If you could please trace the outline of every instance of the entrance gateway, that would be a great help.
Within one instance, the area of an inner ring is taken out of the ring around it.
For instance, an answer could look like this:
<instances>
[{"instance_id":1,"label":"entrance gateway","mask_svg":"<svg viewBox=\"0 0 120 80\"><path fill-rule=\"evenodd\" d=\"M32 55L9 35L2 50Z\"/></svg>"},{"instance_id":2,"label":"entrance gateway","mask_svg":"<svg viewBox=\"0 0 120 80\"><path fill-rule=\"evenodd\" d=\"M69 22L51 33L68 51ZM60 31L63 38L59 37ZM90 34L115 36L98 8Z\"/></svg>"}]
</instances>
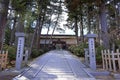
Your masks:
<instances>
[{"instance_id":1,"label":"entrance gateway","mask_svg":"<svg viewBox=\"0 0 120 80\"><path fill-rule=\"evenodd\" d=\"M59 38L57 41L53 41L52 43L52 47L55 49L66 49L66 42L65 41L61 41Z\"/></svg>"}]
</instances>

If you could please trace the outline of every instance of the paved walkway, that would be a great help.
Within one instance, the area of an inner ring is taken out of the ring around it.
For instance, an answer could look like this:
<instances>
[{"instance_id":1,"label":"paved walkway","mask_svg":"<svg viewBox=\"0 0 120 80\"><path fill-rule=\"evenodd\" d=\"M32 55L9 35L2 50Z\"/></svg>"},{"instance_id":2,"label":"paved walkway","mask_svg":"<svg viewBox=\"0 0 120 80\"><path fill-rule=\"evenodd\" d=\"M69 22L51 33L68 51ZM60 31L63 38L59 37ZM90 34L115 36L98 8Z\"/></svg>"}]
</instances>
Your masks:
<instances>
[{"instance_id":1,"label":"paved walkway","mask_svg":"<svg viewBox=\"0 0 120 80\"><path fill-rule=\"evenodd\" d=\"M95 80L95 78L94 78L88 73L84 70L86 68L85 65L82 64L79 59L75 57L67 51L59 50L59 51L57 50L53 50L55 51L51 51L40 57L35 60L30 64L30 68L29 68L21 74L14 78L13 80Z\"/></svg>"}]
</instances>

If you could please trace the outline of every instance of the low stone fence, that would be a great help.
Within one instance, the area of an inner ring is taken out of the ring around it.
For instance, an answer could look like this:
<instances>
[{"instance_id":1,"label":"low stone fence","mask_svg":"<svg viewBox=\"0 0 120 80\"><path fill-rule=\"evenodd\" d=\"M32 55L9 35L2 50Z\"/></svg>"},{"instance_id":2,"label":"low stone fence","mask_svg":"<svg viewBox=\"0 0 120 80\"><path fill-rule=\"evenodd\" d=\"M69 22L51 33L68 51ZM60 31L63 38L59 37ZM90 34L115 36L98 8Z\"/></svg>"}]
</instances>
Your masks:
<instances>
[{"instance_id":1,"label":"low stone fence","mask_svg":"<svg viewBox=\"0 0 120 80\"><path fill-rule=\"evenodd\" d=\"M102 50L102 57L103 65L103 69L115 72L118 71L120 71L120 54L119 50L116 50L116 52L108 50Z\"/></svg>"},{"instance_id":2,"label":"low stone fence","mask_svg":"<svg viewBox=\"0 0 120 80\"><path fill-rule=\"evenodd\" d=\"M8 55L8 51L0 51L0 69L5 69L7 64Z\"/></svg>"}]
</instances>

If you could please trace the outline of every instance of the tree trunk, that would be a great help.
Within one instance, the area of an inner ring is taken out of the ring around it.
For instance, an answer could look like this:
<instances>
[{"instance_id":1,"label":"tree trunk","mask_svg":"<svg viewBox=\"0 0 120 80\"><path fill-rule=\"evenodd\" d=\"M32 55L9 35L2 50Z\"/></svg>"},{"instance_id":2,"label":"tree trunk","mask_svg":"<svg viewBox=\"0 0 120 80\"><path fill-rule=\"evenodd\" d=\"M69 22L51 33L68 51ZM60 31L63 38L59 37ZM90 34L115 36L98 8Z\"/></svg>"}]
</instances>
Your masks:
<instances>
[{"instance_id":1,"label":"tree trunk","mask_svg":"<svg viewBox=\"0 0 120 80\"><path fill-rule=\"evenodd\" d=\"M53 40L52 37L54 33L58 23L58 21L60 14L58 12L57 21L56 19L55 25L52 32L49 43L50 46L50 44Z\"/></svg>"},{"instance_id":2,"label":"tree trunk","mask_svg":"<svg viewBox=\"0 0 120 80\"><path fill-rule=\"evenodd\" d=\"M91 33L91 21L90 21L90 11L88 6L88 9L87 9L87 17L88 17L88 34L90 34ZM88 5L89 6L89 5Z\"/></svg>"},{"instance_id":3,"label":"tree trunk","mask_svg":"<svg viewBox=\"0 0 120 80\"><path fill-rule=\"evenodd\" d=\"M103 44L100 44L101 37L99 36L101 36L100 33L100 24L99 15L98 13L96 18L97 18L96 24L97 22L96 28L97 26L96 30L97 28L96 32L97 30L98 37L97 40L98 38L98 42L101 46Z\"/></svg>"},{"instance_id":4,"label":"tree trunk","mask_svg":"<svg viewBox=\"0 0 120 80\"><path fill-rule=\"evenodd\" d=\"M46 36L45 40L45 44L44 45L46 48L47 36L48 36L51 24L51 19L53 14L53 12L50 16L49 24Z\"/></svg>"},{"instance_id":5,"label":"tree trunk","mask_svg":"<svg viewBox=\"0 0 120 80\"><path fill-rule=\"evenodd\" d=\"M11 32L10 43L10 45L13 45L15 37L15 32L16 28L15 30L16 20L16 16L14 19L13 28Z\"/></svg>"},{"instance_id":6,"label":"tree trunk","mask_svg":"<svg viewBox=\"0 0 120 80\"><path fill-rule=\"evenodd\" d=\"M40 12L39 13L39 20L38 18L39 22L37 23L40 23L36 26L38 26L37 32L36 43L36 48L39 49L40 47L40 38L43 24L44 24L45 15L46 15L47 4L44 3L44 0L40 0L42 1L39 1L39 6L40 4L39 8ZM44 11L44 12L43 13L43 11ZM42 14L43 14L43 15L42 16Z\"/></svg>"},{"instance_id":7,"label":"tree trunk","mask_svg":"<svg viewBox=\"0 0 120 80\"><path fill-rule=\"evenodd\" d=\"M88 33L90 34L91 33L91 29L90 18L89 13L88 16Z\"/></svg>"},{"instance_id":8,"label":"tree trunk","mask_svg":"<svg viewBox=\"0 0 120 80\"><path fill-rule=\"evenodd\" d=\"M8 10L9 0L1 0L0 3L0 50L2 50L3 43L4 39L4 35L5 31L4 30L6 26L5 26L7 22L7 18Z\"/></svg>"},{"instance_id":9,"label":"tree trunk","mask_svg":"<svg viewBox=\"0 0 120 80\"><path fill-rule=\"evenodd\" d=\"M16 32L24 32L24 21L22 19L22 14L19 18L17 23L16 24ZM17 46L18 37L16 35L15 38L15 46Z\"/></svg>"},{"instance_id":10,"label":"tree trunk","mask_svg":"<svg viewBox=\"0 0 120 80\"><path fill-rule=\"evenodd\" d=\"M16 32L24 32L24 21L22 20L22 16L20 16L18 22L17 23Z\"/></svg>"},{"instance_id":11,"label":"tree trunk","mask_svg":"<svg viewBox=\"0 0 120 80\"><path fill-rule=\"evenodd\" d=\"M33 34L30 46L29 53L29 59L32 51L33 46L34 41L35 42L34 47L35 45L37 48L38 43L37 45L38 40L37 42L38 38L36 38L40 36L38 36L38 32L40 25L41 19L42 9L42 5L43 1L44 0L40 1L37 3L41 6L38 7L40 11L39 12L37 22L37 26L36 24L35 30Z\"/></svg>"},{"instance_id":12,"label":"tree trunk","mask_svg":"<svg viewBox=\"0 0 120 80\"><path fill-rule=\"evenodd\" d=\"M120 4L118 4L118 26L120 29Z\"/></svg>"},{"instance_id":13,"label":"tree trunk","mask_svg":"<svg viewBox=\"0 0 120 80\"><path fill-rule=\"evenodd\" d=\"M53 29L50 39L49 44L50 46L50 41L51 43L53 41L52 37L57 26L60 15L60 11L59 10L57 17L54 28ZM61 9L61 0L60 1L58 10L60 7Z\"/></svg>"},{"instance_id":14,"label":"tree trunk","mask_svg":"<svg viewBox=\"0 0 120 80\"><path fill-rule=\"evenodd\" d=\"M44 14L42 18L42 21L39 28L37 39L38 39L37 42L37 49L41 48L40 47L40 39L42 28L43 25L45 20L46 12L46 8L44 11Z\"/></svg>"},{"instance_id":15,"label":"tree trunk","mask_svg":"<svg viewBox=\"0 0 120 80\"><path fill-rule=\"evenodd\" d=\"M33 34L30 46L29 52L28 56L29 54L29 59L32 51L33 45L35 38L37 31L38 25L37 27L36 25L35 30ZM37 24L38 24L38 23L37 22Z\"/></svg>"},{"instance_id":16,"label":"tree trunk","mask_svg":"<svg viewBox=\"0 0 120 80\"><path fill-rule=\"evenodd\" d=\"M120 14L120 5L119 3L118 8L118 15L119 13ZM119 27L120 29L120 15L119 16L119 19L118 17L119 20L118 22L119 24L118 23Z\"/></svg>"},{"instance_id":17,"label":"tree trunk","mask_svg":"<svg viewBox=\"0 0 120 80\"><path fill-rule=\"evenodd\" d=\"M83 18L81 14L81 22L80 20L81 28L80 26L81 32L81 39L83 43L84 41L84 35L83 24Z\"/></svg>"},{"instance_id":18,"label":"tree trunk","mask_svg":"<svg viewBox=\"0 0 120 80\"><path fill-rule=\"evenodd\" d=\"M75 33L77 41L77 44L79 44L78 33L78 24L77 26L78 21L77 14L75 17Z\"/></svg>"},{"instance_id":19,"label":"tree trunk","mask_svg":"<svg viewBox=\"0 0 120 80\"><path fill-rule=\"evenodd\" d=\"M40 30L39 32L40 28L41 20L42 16L41 18L41 14L40 12L37 20L37 24L35 30L34 35L33 39L34 38L33 42L35 42L34 46L36 49L38 45L38 41L40 37L39 36Z\"/></svg>"},{"instance_id":20,"label":"tree trunk","mask_svg":"<svg viewBox=\"0 0 120 80\"><path fill-rule=\"evenodd\" d=\"M100 8L100 15L99 13L100 18L101 30L101 37L103 42L102 43L105 48L108 49L110 48L109 41L108 31L107 22L106 13L105 4L103 3L101 3Z\"/></svg>"}]
</instances>

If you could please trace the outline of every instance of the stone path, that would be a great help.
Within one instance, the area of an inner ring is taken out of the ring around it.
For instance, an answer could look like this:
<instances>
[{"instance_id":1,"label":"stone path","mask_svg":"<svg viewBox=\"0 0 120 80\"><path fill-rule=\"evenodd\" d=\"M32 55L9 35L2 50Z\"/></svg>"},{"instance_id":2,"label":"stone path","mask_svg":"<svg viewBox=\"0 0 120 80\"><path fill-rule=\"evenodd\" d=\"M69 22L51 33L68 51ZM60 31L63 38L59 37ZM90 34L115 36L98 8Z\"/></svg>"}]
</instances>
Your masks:
<instances>
[{"instance_id":1,"label":"stone path","mask_svg":"<svg viewBox=\"0 0 120 80\"><path fill-rule=\"evenodd\" d=\"M29 68L19 75L14 78L13 80L97 80L84 70L86 67L82 64L79 59L74 56L67 51L61 50L57 51L59 50L53 50L55 51L51 51L31 62L30 67L31 68Z\"/></svg>"}]
</instances>

